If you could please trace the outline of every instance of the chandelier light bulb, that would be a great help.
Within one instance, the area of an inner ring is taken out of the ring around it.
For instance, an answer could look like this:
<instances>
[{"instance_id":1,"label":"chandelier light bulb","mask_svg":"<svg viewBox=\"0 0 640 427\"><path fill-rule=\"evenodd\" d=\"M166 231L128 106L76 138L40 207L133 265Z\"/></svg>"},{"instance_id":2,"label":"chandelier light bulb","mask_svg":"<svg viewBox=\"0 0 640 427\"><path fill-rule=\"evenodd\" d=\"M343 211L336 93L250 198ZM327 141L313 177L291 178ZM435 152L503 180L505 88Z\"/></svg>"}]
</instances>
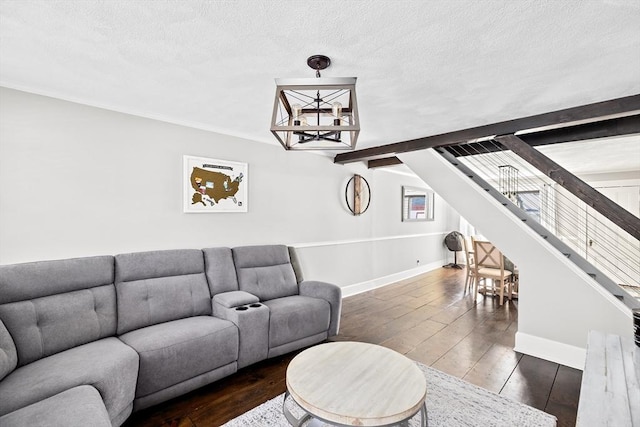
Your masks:
<instances>
[{"instance_id":1,"label":"chandelier light bulb","mask_svg":"<svg viewBox=\"0 0 640 427\"><path fill-rule=\"evenodd\" d=\"M334 118L334 125L340 125L341 118L342 112L342 104L339 102L334 102L332 106L332 111Z\"/></svg>"},{"instance_id":2,"label":"chandelier light bulb","mask_svg":"<svg viewBox=\"0 0 640 427\"><path fill-rule=\"evenodd\" d=\"M302 109L301 105L299 104L294 104L292 105L291 106L292 112L292 116L294 121L294 125L300 125L300 117Z\"/></svg>"}]
</instances>

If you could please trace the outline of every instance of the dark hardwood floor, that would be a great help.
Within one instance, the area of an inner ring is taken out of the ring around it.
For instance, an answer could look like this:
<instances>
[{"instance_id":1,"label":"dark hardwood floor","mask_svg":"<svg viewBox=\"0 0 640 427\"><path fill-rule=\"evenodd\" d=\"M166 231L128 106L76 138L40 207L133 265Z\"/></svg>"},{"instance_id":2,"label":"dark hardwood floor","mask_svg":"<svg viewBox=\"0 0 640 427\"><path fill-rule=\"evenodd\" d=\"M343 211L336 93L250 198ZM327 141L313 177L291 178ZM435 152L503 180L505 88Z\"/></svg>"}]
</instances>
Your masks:
<instances>
[{"instance_id":1,"label":"dark hardwood floor","mask_svg":"<svg viewBox=\"0 0 640 427\"><path fill-rule=\"evenodd\" d=\"M498 306L496 298L479 296L477 303L473 303L471 295L464 292L465 271L443 268L391 285L344 299L340 335L332 340L354 340L383 345L404 354L410 358L487 389L555 415L558 419L558 426L574 426L575 422L582 375L581 371L518 353L513 350L518 315L517 301L506 302L503 306ZM231 376L183 396L134 414L123 426L203 427L218 426L285 391L285 373L288 363L296 353L258 363L241 370Z\"/></svg>"}]
</instances>

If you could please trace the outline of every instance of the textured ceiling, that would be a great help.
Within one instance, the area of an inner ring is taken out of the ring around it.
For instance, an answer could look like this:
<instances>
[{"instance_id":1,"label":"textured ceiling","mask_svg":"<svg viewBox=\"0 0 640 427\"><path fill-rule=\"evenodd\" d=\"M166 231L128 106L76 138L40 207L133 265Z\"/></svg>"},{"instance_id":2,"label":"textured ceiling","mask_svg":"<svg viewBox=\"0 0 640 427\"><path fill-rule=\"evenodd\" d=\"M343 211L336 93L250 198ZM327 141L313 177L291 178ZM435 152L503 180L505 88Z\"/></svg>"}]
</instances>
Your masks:
<instances>
[{"instance_id":1,"label":"textured ceiling","mask_svg":"<svg viewBox=\"0 0 640 427\"><path fill-rule=\"evenodd\" d=\"M322 0L310 2L280 1L91 1L0 1L0 85L265 142L277 143L268 130L277 77L314 77L305 60L312 54L330 55L333 65L322 73L326 77L356 76L362 130L357 148L381 145L640 93L640 0L518 0L366 1Z\"/></svg>"}]
</instances>

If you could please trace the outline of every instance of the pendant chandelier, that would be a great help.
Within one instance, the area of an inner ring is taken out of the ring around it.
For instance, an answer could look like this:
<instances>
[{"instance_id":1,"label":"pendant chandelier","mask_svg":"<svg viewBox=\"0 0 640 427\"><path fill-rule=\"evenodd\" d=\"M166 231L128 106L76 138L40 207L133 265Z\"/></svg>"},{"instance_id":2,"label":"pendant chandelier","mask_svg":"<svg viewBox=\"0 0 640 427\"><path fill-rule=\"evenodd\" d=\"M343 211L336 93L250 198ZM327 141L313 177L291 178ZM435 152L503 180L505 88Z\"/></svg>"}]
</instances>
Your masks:
<instances>
[{"instance_id":1,"label":"pendant chandelier","mask_svg":"<svg viewBox=\"0 0 640 427\"><path fill-rule=\"evenodd\" d=\"M322 55L315 55L308 58L307 65L316 71L316 78L275 79L277 85L271 124L271 131L286 150L351 150L355 147L360 128L355 90L356 77L334 78L321 77L320 71L326 69L331 62L329 57Z\"/></svg>"}]
</instances>

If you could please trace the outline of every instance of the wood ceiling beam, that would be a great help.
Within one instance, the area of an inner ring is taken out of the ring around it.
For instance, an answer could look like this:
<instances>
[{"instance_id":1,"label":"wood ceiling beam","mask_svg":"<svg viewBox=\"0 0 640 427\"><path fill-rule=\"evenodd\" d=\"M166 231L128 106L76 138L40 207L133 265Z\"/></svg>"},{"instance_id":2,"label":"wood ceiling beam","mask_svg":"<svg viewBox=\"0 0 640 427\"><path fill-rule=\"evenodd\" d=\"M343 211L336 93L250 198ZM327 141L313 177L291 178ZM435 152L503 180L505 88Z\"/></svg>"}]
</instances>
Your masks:
<instances>
[{"instance_id":1,"label":"wood ceiling beam","mask_svg":"<svg viewBox=\"0 0 640 427\"><path fill-rule=\"evenodd\" d=\"M588 120L607 119L614 115L628 115L640 110L640 94L561 110L477 127L421 138L339 154L334 159L335 163L343 164L360 161L388 158L398 153L408 152L437 147L464 143L468 141L498 135L513 134L519 131Z\"/></svg>"},{"instance_id":2,"label":"wood ceiling beam","mask_svg":"<svg viewBox=\"0 0 640 427\"><path fill-rule=\"evenodd\" d=\"M526 134L517 135L531 146L538 146L577 141L584 141L603 138L627 135L640 134L640 114L601 121ZM462 157L479 154L503 151L503 147L494 140L442 147L456 157ZM401 164L401 160L394 156L392 157L368 161L368 167L373 168Z\"/></svg>"},{"instance_id":3,"label":"wood ceiling beam","mask_svg":"<svg viewBox=\"0 0 640 427\"><path fill-rule=\"evenodd\" d=\"M545 174L591 207L609 219L636 239L640 241L640 219L623 208L544 155L516 135L505 135L494 138L500 143Z\"/></svg>"},{"instance_id":4,"label":"wood ceiling beam","mask_svg":"<svg viewBox=\"0 0 640 427\"><path fill-rule=\"evenodd\" d=\"M394 156L390 157L378 159L368 161L368 169L377 168L391 166L402 164L402 161L398 158Z\"/></svg>"},{"instance_id":5,"label":"wood ceiling beam","mask_svg":"<svg viewBox=\"0 0 640 427\"><path fill-rule=\"evenodd\" d=\"M555 129L526 134L517 135L523 140L531 146L538 146L577 141L584 141L602 138L636 134L640 134L640 114L606 120ZM501 151L504 149L499 145L492 141L483 141L481 142L464 144L457 146L448 146L444 148L456 157L462 157L477 154Z\"/></svg>"}]
</instances>

